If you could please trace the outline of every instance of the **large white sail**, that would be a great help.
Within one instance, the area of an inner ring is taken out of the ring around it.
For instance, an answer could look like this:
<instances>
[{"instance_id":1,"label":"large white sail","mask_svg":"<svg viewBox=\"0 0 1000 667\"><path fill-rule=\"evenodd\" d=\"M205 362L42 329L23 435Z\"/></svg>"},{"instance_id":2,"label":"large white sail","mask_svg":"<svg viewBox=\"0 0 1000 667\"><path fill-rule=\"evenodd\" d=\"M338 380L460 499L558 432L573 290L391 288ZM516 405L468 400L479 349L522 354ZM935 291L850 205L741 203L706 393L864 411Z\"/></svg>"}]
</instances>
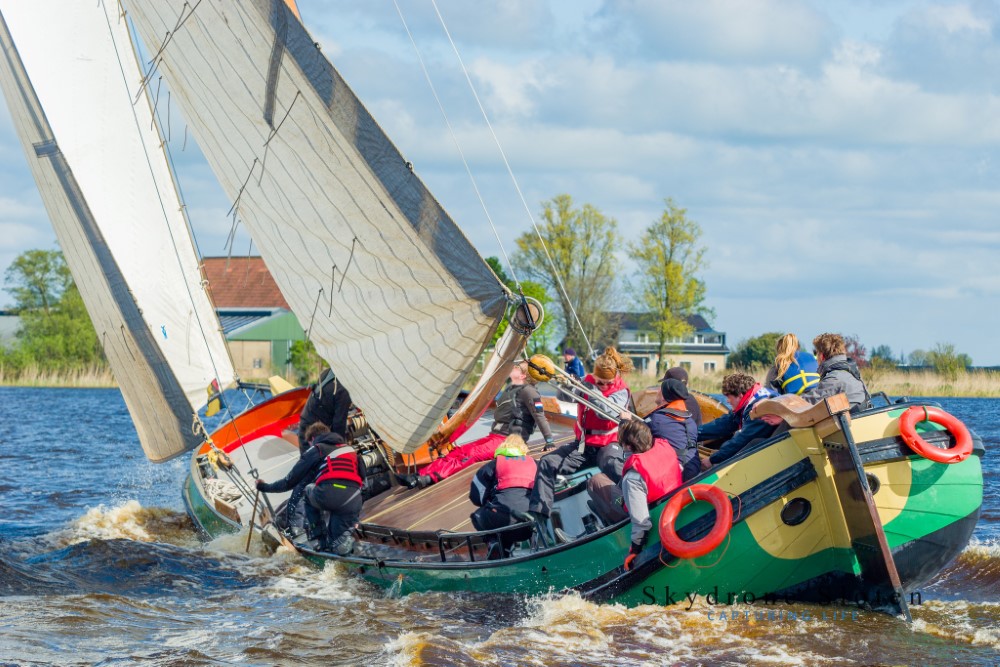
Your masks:
<instances>
[{"instance_id":1,"label":"large white sail","mask_svg":"<svg viewBox=\"0 0 1000 667\"><path fill-rule=\"evenodd\" d=\"M151 80L163 75L215 173L235 204L235 214L247 226L281 289L322 356L332 365L372 424L389 445L402 452L414 450L434 431L488 342L506 308L506 290L337 73L282 0L129 0L125 4L152 58Z\"/></svg>"},{"instance_id":2,"label":"large white sail","mask_svg":"<svg viewBox=\"0 0 1000 667\"><path fill-rule=\"evenodd\" d=\"M198 260L148 99L139 93L142 75L117 1L0 0L2 54L0 77L10 110L62 249L92 319L148 457L156 462L168 459L201 444L202 438L192 431L194 411L206 402L206 387L216 376L227 384L235 376L216 315L203 288Z\"/></svg>"}]
</instances>

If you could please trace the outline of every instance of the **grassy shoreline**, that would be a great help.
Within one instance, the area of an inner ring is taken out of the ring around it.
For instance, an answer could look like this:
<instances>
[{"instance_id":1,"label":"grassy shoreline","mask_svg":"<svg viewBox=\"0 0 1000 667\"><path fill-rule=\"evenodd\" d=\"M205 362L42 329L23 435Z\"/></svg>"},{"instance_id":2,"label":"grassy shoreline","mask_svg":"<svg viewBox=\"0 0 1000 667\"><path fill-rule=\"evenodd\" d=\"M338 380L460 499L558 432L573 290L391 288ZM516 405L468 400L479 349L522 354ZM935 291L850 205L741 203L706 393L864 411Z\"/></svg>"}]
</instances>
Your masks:
<instances>
[{"instance_id":1,"label":"grassy shoreline","mask_svg":"<svg viewBox=\"0 0 1000 667\"><path fill-rule=\"evenodd\" d=\"M119 387L109 368L105 366L96 366L77 369L58 371L50 371L42 370L36 367L30 367L14 371L0 367L0 386L31 387L62 388L114 388Z\"/></svg>"},{"instance_id":2,"label":"grassy shoreline","mask_svg":"<svg viewBox=\"0 0 1000 667\"><path fill-rule=\"evenodd\" d=\"M871 393L883 392L892 397L953 397L976 398L1000 398L1000 372L980 370L963 372L951 378L931 370L902 370L898 369L878 370L869 368L862 371L863 378ZM729 369L705 375L692 375L689 381L691 388L708 393L719 393L723 376L735 370ZM650 376L634 374L629 377L630 386L634 388L655 385L656 381ZM748 372L763 383L767 368L754 368Z\"/></svg>"},{"instance_id":3,"label":"grassy shoreline","mask_svg":"<svg viewBox=\"0 0 1000 667\"><path fill-rule=\"evenodd\" d=\"M893 369L885 370L865 369L862 374L871 392L884 392L890 396L1000 398L1000 371L968 371L951 378L930 370L905 370ZM108 367L95 367L56 372L29 368L14 373L0 366L0 386L79 388L116 388L118 385ZM692 388L709 393L718 393L723 376L734 371L731 369L704 375L692 375L689 382ZM652 376L633 374L626 378L632 388L637 389L658 384ZM749 372L759 381L763 381L767 369L755 368Z\"/></svg>"}]
</instances>

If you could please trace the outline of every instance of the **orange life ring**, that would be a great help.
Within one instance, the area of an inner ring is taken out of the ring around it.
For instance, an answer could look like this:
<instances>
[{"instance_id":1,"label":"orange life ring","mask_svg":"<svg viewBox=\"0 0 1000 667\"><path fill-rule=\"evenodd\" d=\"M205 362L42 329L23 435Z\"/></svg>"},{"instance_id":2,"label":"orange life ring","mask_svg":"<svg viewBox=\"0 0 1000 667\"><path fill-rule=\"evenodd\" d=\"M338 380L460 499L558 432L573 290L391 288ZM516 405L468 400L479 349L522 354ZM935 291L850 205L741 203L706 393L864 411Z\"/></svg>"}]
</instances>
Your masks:
<instances>
[{"instance_id":1,"label":"orange life ring","mask_svg":"<svg viewBox=\"0 0 1000 667\"><path fill-rule=\"evenodd\" d=\"M971 434L964 424L954 416L936 407L911 406L899 417L899 426L900 434L904 441L913 451L927 459L940 463L955 463L963 461L971 454L973 447ZM916 432L916 423L926 420L941 425L956 439L955 447L943 449L929 444Z\"/></svg>"},{"instance_id":2,"label":"orange life ring","mask_svg":"<svg viewBox=\"0 0 1000 667\"><path fill-rule=\"evenodd\" d=\"M697 484L674 495L668 502L661 515L659 525L659 533L663 547L672 554L680 558L693 558L703 556L719 546L731 529L733 517L732 503L726 493L719 488L711 485ZM704 538L691 542L685 541L676 534L675 523L680 511L696 500L708 502L715 508L716 518L713 528Z\"/></svg>"}]
</instances>

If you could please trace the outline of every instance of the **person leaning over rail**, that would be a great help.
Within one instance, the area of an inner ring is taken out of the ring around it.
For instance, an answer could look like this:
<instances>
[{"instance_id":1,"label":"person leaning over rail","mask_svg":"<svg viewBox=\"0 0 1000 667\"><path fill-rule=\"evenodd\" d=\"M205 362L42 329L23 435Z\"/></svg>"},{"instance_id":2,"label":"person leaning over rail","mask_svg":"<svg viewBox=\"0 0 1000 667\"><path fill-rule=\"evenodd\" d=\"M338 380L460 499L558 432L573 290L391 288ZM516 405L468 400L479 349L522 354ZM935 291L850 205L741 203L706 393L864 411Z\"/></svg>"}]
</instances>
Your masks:
<instances>
[{"instance_id":1,"label":"person leaning over rail","mask_svg":"<svg viewBox=\"0 0 1000 667\"><path fill-rule=\"evenodd\" d=\"M417 475L400 475L400 481L411 488L417 487L422 488L441 481L474 464L490 460L501 443L509 434L518 434L526 442L538 425L547 445L551 445L553 438L544 410L540 394L535 386L536 381L527 375L528 361L520 361L513 365L510 374L510 386L500 394L497 400L490 434L473 442L453 448L448 454L435 460L419 470Z\"/></svg>"},{"instance_id":2,"label":"person leaning over rail","mask_svg":"<svg viewBox=\"0 0 1000 667\"><path fill-rule=\"evenodd\" d=\"M655 437L646 422L631 420L622 423L620 427L620 442L631 455L626 459L622 478L617 486L611 483L610 479L602 473L588 480L588 490L594 502L594 508L606 524L616 523L628 516L631 521L631 545L624 562L625 570L631 569L633 561L645 546L652 523L649 513L649 504L657 501L682 484L681 468L674 449L665 439Z\"/></svg>"},{"instance_id":3,"label":"person leaning over rail","mask_svg":"<svg viewBox=\"0 0 1000 667\"><path fill-rule=\"evenodd\" d=\"M495 451L494 459L480 468L470 484L469 500L479 508L469 516L476 531L485 531L505 527L521 522L523 513L527 512L537 469L536 462L528 454L528 448L520 435L512 434L507 437ZM516 534L520 531L507 531L500 536L500 545L506 554L512 543L531 535L528 527L526 535Z\"/></svg>"},{"instance_id":4,"label":"person leaning over rail","mask_svg":"<svg viewBox=\"0 0 1000 667\"><path fill-rule=\"evenodd\" d=\"M311 424L318 422L325 423L331 432L338 433L345 441L347 437L347 418L351 404L351 399L347 390L330 369L326 368L313 386L301 414L298 431L300 453L301 457L308 451L309 443L305 436L306 431Z\"/></svg>"},{"instance_id":5,"label":"person leaning over rail","mask_svg":"<svg viewBox=\"0 0 1000 667\"><path fill-rule=\"evenodd\" d=\"M800 395L817 385L820 379L817 360L815 356L801 349L798 338L793 333L787 333L778 339L776 346L776 355L774 363L769 370L764 385L776 390L781 394L793 394Z\"/></svg>"},{"instance_id":6,"label":"person leaning over rail","mask_svg":"<svg viewBox=\"0 0 1000 667\"><path fill-rule=\"evenodd\" d=\"M621 479L624 456L622 448L618 443L618 425L616 421L603 418L590 407L578 404L578 420L574 426L577 441L560 447L541 458L531 499L530 512L538 519L548 519L554 499L554 489L557 475L568 475L586 467L597 466L615 482ZM604 398L624 411L631 403L631 393L621 374L634 370L630 359L624 358L611 346L595 360L594 373L586 376L585 382L591 384Z\"/></svg>"},{"instance_id":7,"label":"person leaning over rail","mask_svg":"<svg viewBox=\"0 0 1000 667\"><path fill-rule=\"evenodd\" d=\"M354 542L350 532L359 520L363 502L361 489L366 473L364 464L354 448L344 443L338 434L332 432L325 440L334 446L322 461L319 474L305 489L306 503L315 510L330 513L323 534L318 536L318 550L344 556L351 552Z\"/></svg>"},{"instance_id":8,"label":"person leaning over rail","mask_svg":"<svg viewBox=\"0 0 1000 667\"><path fill-rule=\"evenodd\" d=\"M761 419L752 419L750 415L752 408L758 401L776 396L776 392L757 383L753 377L742 373L733 373L723 378L721 390L732 408L731 412L701 426L698 433L698 441L722 439L726 441L710 456L701 456L702 469L707 469L734 456L751 443L769 437L775 431L775 426Z\"/></svg>"},{"instance_id":9,"label":"person leaning over rail","mask_svg":"<svg viewBox=\"0 0 1000 667\"><path fill-rule=\"evenodd\" d=\"M284 478L268 483L261 479L256 480L256 488L265 493L281 493L291 490L292 493L287 502L282 526L289 535L294 537L300 505L304 505L304 526L308 540L321 540L327 533L318 509L304 500L307 486L312 483L323 471L326 459L333 451L345 443L341 434L333 433L323 422L317 422L309 426L305 434L305 439L310 445Z\"/></svg>"}]
</instances>

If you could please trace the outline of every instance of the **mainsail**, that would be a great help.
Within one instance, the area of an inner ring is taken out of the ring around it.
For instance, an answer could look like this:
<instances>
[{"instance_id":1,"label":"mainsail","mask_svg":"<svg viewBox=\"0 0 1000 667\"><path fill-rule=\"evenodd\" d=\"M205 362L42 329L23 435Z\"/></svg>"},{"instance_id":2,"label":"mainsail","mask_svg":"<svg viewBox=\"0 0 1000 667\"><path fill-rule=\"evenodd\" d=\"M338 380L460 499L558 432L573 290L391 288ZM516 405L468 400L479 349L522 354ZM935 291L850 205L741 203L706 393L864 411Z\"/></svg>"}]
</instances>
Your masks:
<instances>
[{"instance_id":1,"label":"mainsail","mask_svg":"<svg viewBox=\"0 0 1000 667\"><path fill-rule=\"evenodd\" d=\"M218 179L234 202L234 218L246 224L283 293L321 355L330 363L387 444L402 452L412 451L428 438L454 400L506 310L508 292L395 148L282 0L129 0L125 5L152 57L147 81L164 76Z\"/></svg>"},{"instance_id":2,"label":"mainsail","mask_svg":"<svg viewBox=\"0 0 1000 667\"><path fill-rule=\"evenodd\" d=\"M235 376L215 313L203 288L198 260L148 97L140 94L142 77L125 22L115 2L67 2L63 0L0 0L0 83L64 255L92 319L147 456L154 461L163 461L199 445L204 439L192 430L195 411L206 402L206 388L215 377L228 384Z\"/></svg>"}]
</instances>

